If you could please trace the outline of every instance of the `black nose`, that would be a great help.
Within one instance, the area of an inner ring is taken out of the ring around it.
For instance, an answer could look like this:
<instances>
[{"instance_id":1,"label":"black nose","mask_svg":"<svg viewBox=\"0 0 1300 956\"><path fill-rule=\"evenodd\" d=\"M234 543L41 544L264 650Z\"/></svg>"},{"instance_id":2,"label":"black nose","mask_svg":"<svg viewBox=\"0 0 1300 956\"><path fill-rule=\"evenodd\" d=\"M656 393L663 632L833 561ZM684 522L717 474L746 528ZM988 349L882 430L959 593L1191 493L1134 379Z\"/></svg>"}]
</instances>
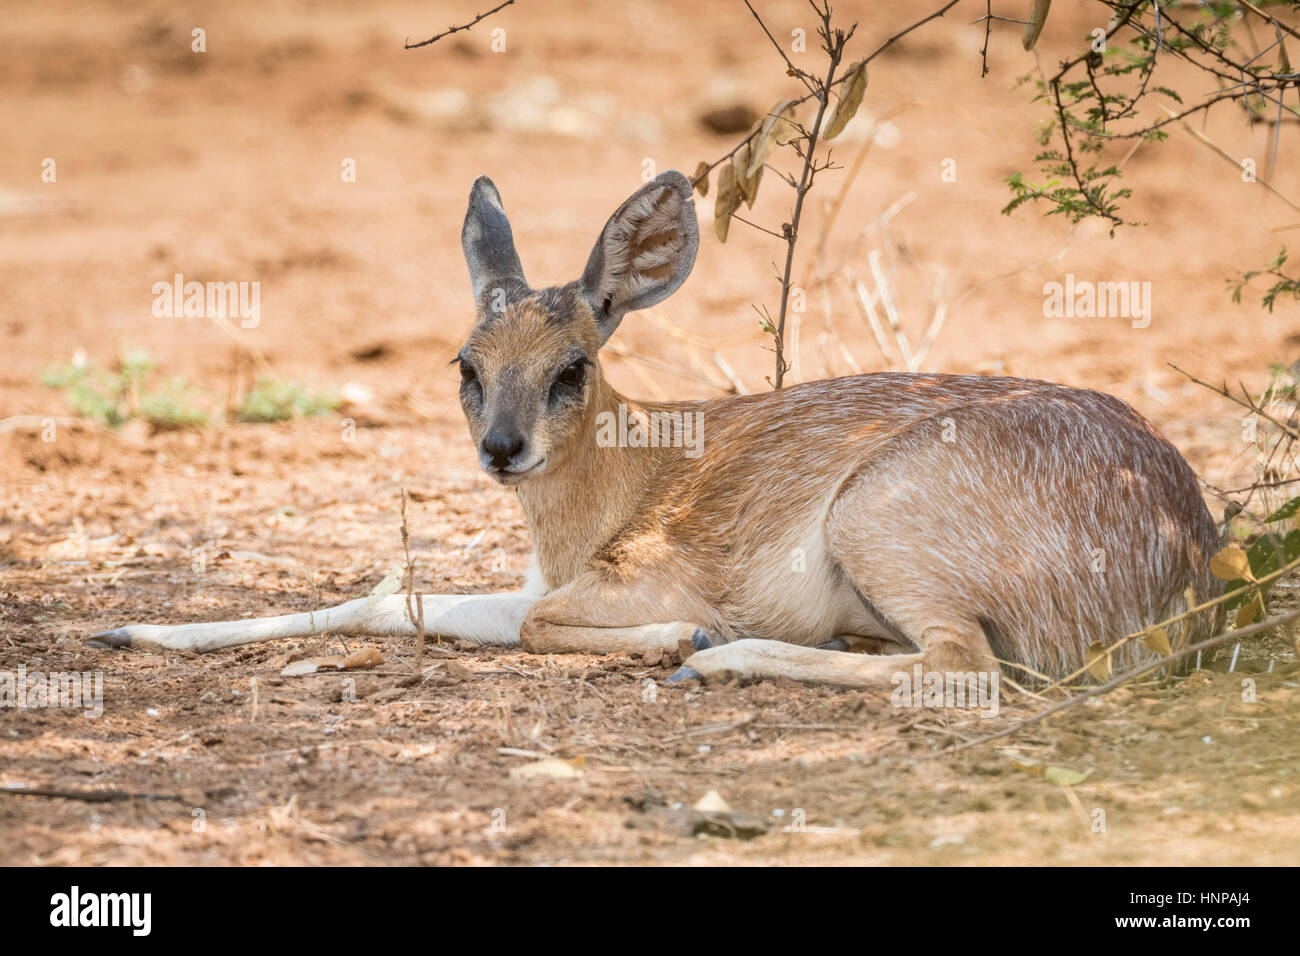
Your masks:
<instances>
[{"instance_id":1,"label":"black nose","mask_svg":"<svg viewBox=\"0 0 1300 956\"><path fill-rule=\"evenodd\" d=\"M483 450L489 457L493 468L500 469L505 469L513 458L520 453L524 446L524 437L519 433L503 428L494 428L485 437L482 444Z\"/></svg>"}]
</instances>

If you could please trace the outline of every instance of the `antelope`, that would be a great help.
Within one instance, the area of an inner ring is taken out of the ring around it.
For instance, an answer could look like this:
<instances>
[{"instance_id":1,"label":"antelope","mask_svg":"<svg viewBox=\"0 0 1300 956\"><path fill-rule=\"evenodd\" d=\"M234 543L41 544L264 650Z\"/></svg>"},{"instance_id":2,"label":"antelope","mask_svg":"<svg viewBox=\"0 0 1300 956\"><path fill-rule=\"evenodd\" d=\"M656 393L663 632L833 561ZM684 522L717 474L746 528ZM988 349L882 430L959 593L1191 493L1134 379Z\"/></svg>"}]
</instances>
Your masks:
<instances>
[{"instance_id":1,"label":"antelope","mask_svg":"<svg viewBox=\"0 0 1300 956\"><path fill-rule=\"evenodd\" d=\"M523 589L506 594L423 594L424 631L484 645L518 646L533 654L682 654L681 668L668 680L790 679L864 688L886 685L899 671L992 672L1009 663L1038 675L1060 676L1082 665L1088 648L1182 612L1220 588L1208 567L1219 541L1193 473L1179 453L1127 404L1106 394L1041 381L971 375L878 373L810 382L767 392L691 402L636 402L618 393L604 377L598 355L627 313L657 305L684 283L697 258L698 230L688 179L676 171L660 174L632 194L607 221L577 282L536 290L527 283L499 192L486 176L473 183L461 234L477 316L459 355L460 401L484 472L516 492L527 520L534 555ZM96 647L137 646L199 651L320 634L414 636L405 594L355 599L326 610L228 622L127 626L90 637ZM610 422L642 424L667 421L668 442L607 440ZM1199 638L1216 622L1202 611L1169 629L1174 641ZM677 442L689 420L703 441Z\"/></svg>"}]
</instances>

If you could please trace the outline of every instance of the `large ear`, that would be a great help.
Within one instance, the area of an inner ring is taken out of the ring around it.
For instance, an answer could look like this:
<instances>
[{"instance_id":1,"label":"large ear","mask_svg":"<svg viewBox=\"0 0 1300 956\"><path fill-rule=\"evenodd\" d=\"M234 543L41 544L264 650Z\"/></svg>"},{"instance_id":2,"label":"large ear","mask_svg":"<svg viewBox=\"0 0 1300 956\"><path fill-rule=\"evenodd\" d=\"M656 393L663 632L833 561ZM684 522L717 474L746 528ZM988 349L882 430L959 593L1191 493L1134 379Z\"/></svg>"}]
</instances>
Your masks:
<instances>
[{"instance_id":1,"label":"large ear","mask_svg":"<svg viewBox=\"0 0 1300 956\"><path fill-rule=\"evenodd\" d=\"M698 246L698 230L689 181L680 172L666 171L650 181L624 202L608 221L591 254L577 288L595 315L603 345L627 312L648 307L665 298L680 286L692 270Z\"/></svg>"},{"instance_id":2,"label":"large ear","mask_svg":"<svg viewBox=\"0 0 1300 956\"><path fill-rule=\"evenodd\" d=\"M493 286L514 280L526 284L521 263L515 248L511 228L498 191L490 179L480 175L473 184L462 230L462 248L469 268L475 300L481 307L483 292Z\"/></svg>"}]
</instances>

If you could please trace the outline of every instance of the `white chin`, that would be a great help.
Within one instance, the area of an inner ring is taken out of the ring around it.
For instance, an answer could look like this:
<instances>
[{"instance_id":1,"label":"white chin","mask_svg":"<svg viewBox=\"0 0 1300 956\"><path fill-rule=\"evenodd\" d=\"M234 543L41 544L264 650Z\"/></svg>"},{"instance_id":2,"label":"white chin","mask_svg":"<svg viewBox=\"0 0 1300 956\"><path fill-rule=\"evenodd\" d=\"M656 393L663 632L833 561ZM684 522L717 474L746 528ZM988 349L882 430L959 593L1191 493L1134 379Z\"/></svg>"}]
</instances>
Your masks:
<instances>
[{"instance_id":1,"label":"white chin","mask_svg":"<svg viewBox=\"0 0 1300 956\"><path fill-rule=\"evenodd\" d=\"M519 484L541 472L546 463L544 459L520 471L504 471L493 469L488 469L488 473L501 484L509 486Z\"/></svg>"}]
</instances>

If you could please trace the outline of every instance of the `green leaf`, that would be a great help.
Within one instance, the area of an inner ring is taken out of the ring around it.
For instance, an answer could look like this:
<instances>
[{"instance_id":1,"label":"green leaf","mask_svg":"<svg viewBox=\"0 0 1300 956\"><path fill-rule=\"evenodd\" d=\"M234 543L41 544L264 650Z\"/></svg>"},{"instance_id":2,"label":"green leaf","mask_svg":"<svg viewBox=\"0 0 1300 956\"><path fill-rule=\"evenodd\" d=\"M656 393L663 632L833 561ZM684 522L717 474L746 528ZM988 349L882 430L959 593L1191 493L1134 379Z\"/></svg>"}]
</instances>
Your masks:
<instances>
[{"instance_id":1,"label":"green leaf","mask_svg":"<svg viewBox=\"0 0 1300 956\"><path fill-rule=\"evenodd\" d=\"M1297 496L1284 504L1265 519L1265 523L1268 523L1285 520L1297 514L1300 510L1300 496Z\"/></svg>"}]
</instances>

